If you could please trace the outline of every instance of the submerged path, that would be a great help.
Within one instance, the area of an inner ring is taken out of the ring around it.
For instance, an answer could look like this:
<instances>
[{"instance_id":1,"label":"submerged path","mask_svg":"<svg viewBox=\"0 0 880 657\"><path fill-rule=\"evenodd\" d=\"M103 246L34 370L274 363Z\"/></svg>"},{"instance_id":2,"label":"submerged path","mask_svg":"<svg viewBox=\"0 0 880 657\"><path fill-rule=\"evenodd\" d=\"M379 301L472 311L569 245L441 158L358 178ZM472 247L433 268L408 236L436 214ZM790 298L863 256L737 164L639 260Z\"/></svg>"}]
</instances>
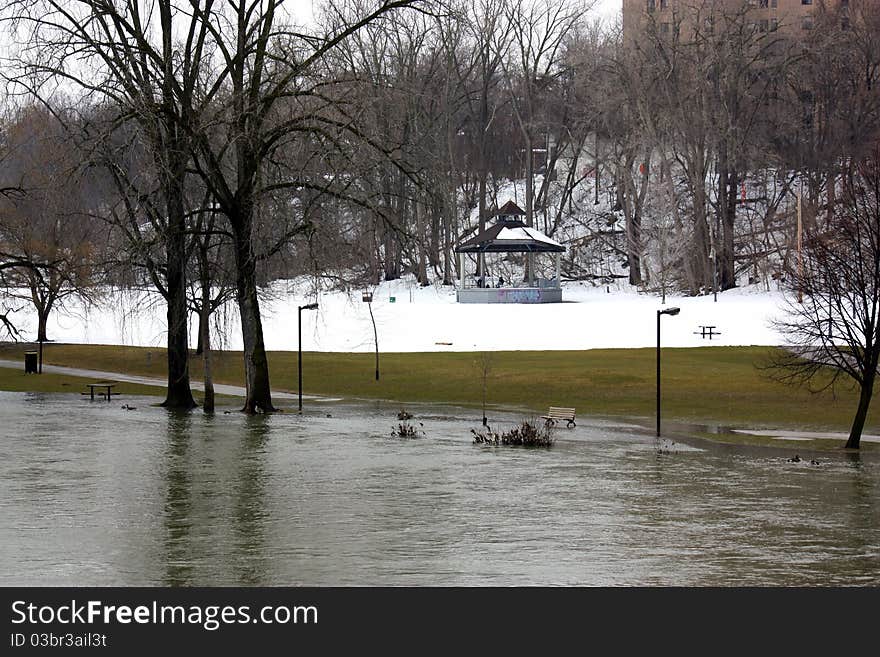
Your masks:
<instances>
[{"instance_id":1,"label":"submerged path","mask_svg":"<svg viewBox=\"0 0 880 657\"><path fill-rule=\"evenodd\" d=\"M158 378L131 375L122 373L49 365L43 364L43 371L47 373L60 374L94 379L98 380L105 379L164 388L167 386L167 380ZM214 389L216 394L245 397L246 391L245 387L214 383ZM285 399L298 399L298 394L272 390L272 398ZM0 359L0 367L19 369L23 367L22 362ZM190 381L191 389L203 391L204 387L203 383L198 381ZM317 396L303 394L303 399L319 399Z\"/></svg>"}]
</instances>

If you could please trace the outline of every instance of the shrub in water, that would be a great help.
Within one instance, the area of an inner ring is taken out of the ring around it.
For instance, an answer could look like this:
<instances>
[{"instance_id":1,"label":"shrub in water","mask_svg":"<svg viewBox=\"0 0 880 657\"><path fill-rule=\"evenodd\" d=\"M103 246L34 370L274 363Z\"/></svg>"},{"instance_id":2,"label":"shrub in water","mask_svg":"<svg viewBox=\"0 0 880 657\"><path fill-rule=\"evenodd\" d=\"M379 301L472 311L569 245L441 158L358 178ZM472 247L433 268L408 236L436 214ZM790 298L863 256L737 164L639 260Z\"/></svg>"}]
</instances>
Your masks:
<instances>
[{"instance_id":1,"label":"shrub in water","mask_svg":"<svg viewBox=\"0 0 880 657\"><path fill-rule=\"evenodd\" d=\"M479 432L473 429L471 431L474 436L474 444L501 445L507 445L533 447L551 447L554 441L552 427L527 420L523 420L520 425L499 435L487 427L485 432Z\"/></svg>"},{"instance_id":2,"label":"shrub in water","mask_svg":"<svg viewBox=\"0 0 880 657\"><path fill-rule=\"evenodd\" d=\"M407 414L408 417L402 419L396 428L392 428L391 436L396 437L404 437L413 438L418 436L419 434L424 435L424 431L415 427L409 420L412 416ZM424 426L420 421L417 426L422 427Z\"/></svg>"}]
</instances>

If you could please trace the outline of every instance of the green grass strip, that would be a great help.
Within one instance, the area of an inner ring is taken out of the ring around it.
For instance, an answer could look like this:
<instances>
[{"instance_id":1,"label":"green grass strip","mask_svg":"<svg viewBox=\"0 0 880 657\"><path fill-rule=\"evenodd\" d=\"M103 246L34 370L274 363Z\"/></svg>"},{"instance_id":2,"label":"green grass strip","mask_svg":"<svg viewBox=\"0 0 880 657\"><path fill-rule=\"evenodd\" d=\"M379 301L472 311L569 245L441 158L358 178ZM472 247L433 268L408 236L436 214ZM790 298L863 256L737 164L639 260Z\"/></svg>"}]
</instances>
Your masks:
<instances>
[{"instance_id":1,"label":"green grass strip","mask_svg":"<svg viewBox=\"0 0 880 657\"><path fill-rule=\"evenodd\" d=\"M665 348L662 352L662 408L664 420L751 427L838 431L847 431L858 400L854 386L839 391L835 397L829 393L815 394L769 380L758 368L772 354L772 347L704 347L684 349ZM489 406L541 414L550 406L576 407L578 415L621 416L652 418L655 412L655 349L607 349L580 351L492 352L486 399ZM480 407L482 395L481 355L477 353L380 353L380 381L374 381L375 354L303 353L303 393L353 398L394 400L401 402L435 402ZM167 375L164 349L120 346L46 344L43 363L163 378ZM0 389L59 391L71 387L70 377L42 378L0 368ZM297 352L269 352L270 374L274 390L297 391ZM241 352L215 353L215 383L243 385L243 368ZM0 357L23 362L23 353L30 345L8 344L0 346ZM201 380L201 358L191 357L191 374L194 380ZM876 432L880 428L876 411L869 415L866 431Z\"/></svg>"}]
</instances>

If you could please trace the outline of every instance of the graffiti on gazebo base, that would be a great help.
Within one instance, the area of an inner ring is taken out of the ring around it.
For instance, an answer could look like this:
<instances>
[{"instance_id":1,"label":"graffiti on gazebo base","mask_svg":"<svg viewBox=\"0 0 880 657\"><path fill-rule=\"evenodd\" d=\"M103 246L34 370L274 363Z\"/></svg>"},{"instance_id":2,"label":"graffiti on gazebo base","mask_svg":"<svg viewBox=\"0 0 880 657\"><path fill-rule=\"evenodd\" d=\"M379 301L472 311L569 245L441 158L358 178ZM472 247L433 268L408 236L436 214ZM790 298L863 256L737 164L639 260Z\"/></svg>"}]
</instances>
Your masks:
<instances>
[{"instance_id":1,"label":"graffiti on gazebo base","mask_svg":"<svg viewBox=\"0 0 880 657\"><path fill-rule=\"evenodd\" d=\"M457 301L461 303L556 303L561 301L561 288L468 288L463 290L458 290Z\"/></svg>"}]
</instances>

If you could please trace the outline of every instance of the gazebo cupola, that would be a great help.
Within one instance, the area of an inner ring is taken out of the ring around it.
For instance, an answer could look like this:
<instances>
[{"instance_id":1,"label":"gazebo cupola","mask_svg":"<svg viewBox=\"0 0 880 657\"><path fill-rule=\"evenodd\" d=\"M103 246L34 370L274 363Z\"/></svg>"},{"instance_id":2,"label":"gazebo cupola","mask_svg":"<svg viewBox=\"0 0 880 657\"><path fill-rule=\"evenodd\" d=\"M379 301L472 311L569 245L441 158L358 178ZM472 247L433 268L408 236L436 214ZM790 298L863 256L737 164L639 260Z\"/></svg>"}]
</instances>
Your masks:
<instances>
[{"instance_id":1,"label":"gazebo cupola","mask_svg":"<svg viewBox=\"0 0 880 657\"><path fill-rule=\"evenodd\" d=\"M499 209L494 214L496 218L496 223L507 223L516 222L521 223L526 214L525 211L520 208L514 202L509 200Z\"/></svg>"}]
</instances>

